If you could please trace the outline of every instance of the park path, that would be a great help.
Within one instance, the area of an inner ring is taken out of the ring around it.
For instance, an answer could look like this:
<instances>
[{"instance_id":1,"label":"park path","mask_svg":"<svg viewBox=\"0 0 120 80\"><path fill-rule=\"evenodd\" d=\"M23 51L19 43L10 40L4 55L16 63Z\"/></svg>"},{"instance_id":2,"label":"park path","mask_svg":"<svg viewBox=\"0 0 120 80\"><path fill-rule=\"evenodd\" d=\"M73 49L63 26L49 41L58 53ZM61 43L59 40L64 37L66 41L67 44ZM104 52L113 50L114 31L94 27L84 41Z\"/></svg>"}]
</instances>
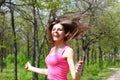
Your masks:
<instances>
[{"instance_id":1,"label":"park path","mask_svg":"<svg viewBox=\"0 0 120 80\"><path fill-rule=\"evenodd\" d=\"M108 80L120 80L120 68L109 68L115 71L116 72L107 79Z\"/></svg>"}]
</instances>

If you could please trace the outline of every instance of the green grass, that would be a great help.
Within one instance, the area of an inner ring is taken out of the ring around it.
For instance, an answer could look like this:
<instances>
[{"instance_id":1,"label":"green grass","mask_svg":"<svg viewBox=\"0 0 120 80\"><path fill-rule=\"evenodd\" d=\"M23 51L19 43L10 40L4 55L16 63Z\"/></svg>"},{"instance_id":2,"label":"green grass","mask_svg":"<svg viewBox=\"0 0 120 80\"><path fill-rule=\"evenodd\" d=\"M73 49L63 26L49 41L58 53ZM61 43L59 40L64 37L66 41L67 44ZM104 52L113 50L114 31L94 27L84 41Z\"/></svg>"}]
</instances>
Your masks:
<instances>
[{"instance_id":1,"label":"green grass","mask_svg":"<svg viewBox=\"0 0 120 80\"><path fill-rule=\"evenodd\" d=\"M13 70L11 69L5 69L5 71L4 69L2 73L0 73L0 80L14 80L14 79L13 75L14 77Z\"/></svg>"},{"instance_id":2,"label":"green grass","mask_svg":"<svg viewBox=\"0 0 120 80\"><path fill-rule=\"evenodd\" d=\"M103 70L102 70L96 75L89 74L84 72L83 77L82 75L81 80L107 80L105 79L113 73L113 71L109 69L105 69ZM14 80L14 69L13 65L10 65L4 68L2 73L0 73L0 80ZM19 65L18 67L18 80L32 80L32 72L25 70L24 66L20 67ZM44 76L45 75L37 75L39 76L39 80L43 80ZM69 72L68 77L69 77L68 80L73 80L71 79L71 75Z\"/></svg>"},{"instance_id":3,"label":"green grass","mask_svg":"<svg viewBox=\"0 0 120 80\"><path fill-rule=\"evenodd\" d=\"M105 69L109 66L106 67L105 63L102 68L102 71L100 68L97 63L96 64L86 65L84 66L84 70L83 74L81 78L81 80L104 80L113 73L113 71L109 69ZM9 55L4 61L4 68L2 73L0 73L0 80L14 80L14 70L13 59L13 55ZM25 69L25 65L28 60L29 59L24 58L25 55L21 54L19 54L18 61L18 65L17 69L18 71L17 76L18 74L18 80L32 80L32 72L28 71ZM44 68L45 67L44 60L44 59L39 60L41 61L40 66ZM44 76L45 75L40 75L39 73L38 78L39 76L39 80L43 80ZM68 76L68 80L72 80L71 75L69 72ZM118 66L120 67L119 64ZM116 66L111 66L114 67Z\"/></svg>"},{"instance_id":4,"label":"green grass","mask_svg":"<svg viewBox=\"0 0 120 80\"><path fill-rule=\"evenodd\" d=\"M101 70L97 75L85 74L84 72L84 74L81 78L81 80L106 80L109 76L113 74L114 71L113 71L109 69L103 69L105 70Z\"/></svg>"},{"instance_id":5,"label":"green grass","mask_svg":"<svg viewBox=\"0 0 120 80\"><path fill-rule=\"evenodd\" d=\"M26 62L30 60L24 56L26 55L24 54L19 54L17 58L17 64L18 62L17 66L17 70L18 74L17 72L18 78L18 80L32 80L32 72L26 70L25 67ZM14 80L14 69L13 60L14 62L13 57L14 59L13 54L12 56L11 54L7 56L4 60L4 66L2 74L0 71L0 80ZM42 64L39 66L44 67L46 66L43 64L44 63L45 63L43 58L42 60L41 58L41 62ZM45 75L38 75L39 79L39 80L43 80L44 76Z\"/></svg>"},{"instance_id":6,"label":"green grass","mask_svg":"<svg viewBox=\"0 0 120 80\"><path fill-rule=\"evenodd\" d=\"M103 70L97 75L103 79L101 80L106 80L108 77L114 73L114 71L109 69L104 69L106 70Z\"/></svg>"},{"instance_id":7,"label":"green grass","mask_svg":"<svg viewBox=\"0 0 120 80\"><path fill-rule=\"evenodd\" d=\"M14 80L14 69L13 65L10 65L4 68L2 73L0 73L0 80ZM17 76L18 74L18 80L32 80L32 72L26 70L24 66L20 67L22 66L18 66L18 70L16 71L18 71ZM42 75L37 75L39 76L39 80L43 80L44 76Z\"/></svg>"}]
</instances>

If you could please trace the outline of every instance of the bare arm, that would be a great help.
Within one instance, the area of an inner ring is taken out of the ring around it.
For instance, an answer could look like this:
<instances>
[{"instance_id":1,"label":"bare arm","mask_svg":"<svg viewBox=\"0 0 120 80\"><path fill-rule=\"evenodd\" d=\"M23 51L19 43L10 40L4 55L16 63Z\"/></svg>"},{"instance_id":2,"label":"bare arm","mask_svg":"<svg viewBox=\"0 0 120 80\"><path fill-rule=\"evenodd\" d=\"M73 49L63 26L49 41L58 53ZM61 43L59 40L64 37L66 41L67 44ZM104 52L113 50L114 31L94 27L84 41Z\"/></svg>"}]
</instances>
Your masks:
<instances>
[{"instance_id":1,"label":"bare arm","mask_svg":"<svg viewBox=\"0 0 120 80\"><path fill-rule=\"evenodd\" d=\"M72 49L73 48L67 48L64 53L63 56L64 57L66 57L69 65L70 70L72 77L73 80L80 80L79 72L82 65L82 64L77 63L77 65L74 64L74 53Z\"/></svg>"},{"instance_id":2,"label":"bare arm","mask_svg":"<svg viewBox=\"0 0 120 80\"><path fill-rule=\"evenodd\" d=\"M28 62L27 61L25 68L30 71L35 72L40 74L47 75L47 69L35 68L37 67L30 66L32 65Z\"/></svg>"}]
</instances>

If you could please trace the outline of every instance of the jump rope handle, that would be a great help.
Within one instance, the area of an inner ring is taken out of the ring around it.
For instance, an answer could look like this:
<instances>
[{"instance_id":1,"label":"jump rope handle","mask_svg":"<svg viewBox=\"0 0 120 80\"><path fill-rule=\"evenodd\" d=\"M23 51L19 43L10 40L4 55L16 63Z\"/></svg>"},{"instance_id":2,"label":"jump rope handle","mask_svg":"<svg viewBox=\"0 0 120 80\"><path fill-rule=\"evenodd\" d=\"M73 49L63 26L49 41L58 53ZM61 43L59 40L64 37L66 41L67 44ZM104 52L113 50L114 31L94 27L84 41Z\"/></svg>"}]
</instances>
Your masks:
<instances>
[{"instance_id":1,"label":"jump rope handle","mask_svg":"<svg viewBox=\"0 0 120 80\"><path fill-rule=\"evenodd\" d=\"M79 64L83 64L83 60L79 60L78 63Z\"/></svg>"},{"instance_id":2,"label":"jump rope handle","mask_svg":"<svg viewBox=\"0 0 120 80\"><path fill-rule=\"evenodd\" d=\"M79 60L78 63L79 64L81 65L80 76L82 75L83 69L83 64L84 66L83 62L84 64L83 60Z\"/></svg>"}]
</instances>

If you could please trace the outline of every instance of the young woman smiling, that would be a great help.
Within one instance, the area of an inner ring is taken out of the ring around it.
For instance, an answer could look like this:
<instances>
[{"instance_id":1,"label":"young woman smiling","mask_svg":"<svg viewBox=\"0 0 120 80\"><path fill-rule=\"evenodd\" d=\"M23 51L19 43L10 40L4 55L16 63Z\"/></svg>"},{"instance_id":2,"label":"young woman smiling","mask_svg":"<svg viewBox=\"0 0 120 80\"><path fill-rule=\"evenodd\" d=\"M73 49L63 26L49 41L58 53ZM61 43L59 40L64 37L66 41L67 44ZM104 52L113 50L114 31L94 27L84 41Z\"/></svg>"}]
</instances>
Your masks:
<instances>
[{"instance_id":1,"label":"young woman smiling","mask_svg":"<svg viewBox=\"0 0 120 80\"><path fill-rule=\"evenodd\" d=\"M82 29L82 26L76 22L71 20L65 20L59 21L61 20L57 20L50 22L48 25L48 36L50 44L52 45L51 49L49 53L45 59L45 60L47 67L46 69L42 68L38 68L31 66L32 65L28 62L27 61L26 66L25 66L27 70L35 72L42 74L47 75L48 79L49 80L68 80L67 78L67 74L70 69L71 75L73 80L80 80L80 78L79 74L83 61L79 61L76 65L74 62L74 52L72 48L67 44L67 42L72 40L74 38L80 34L84 32L85 29Z\"/></svg>"}]
</instances>

